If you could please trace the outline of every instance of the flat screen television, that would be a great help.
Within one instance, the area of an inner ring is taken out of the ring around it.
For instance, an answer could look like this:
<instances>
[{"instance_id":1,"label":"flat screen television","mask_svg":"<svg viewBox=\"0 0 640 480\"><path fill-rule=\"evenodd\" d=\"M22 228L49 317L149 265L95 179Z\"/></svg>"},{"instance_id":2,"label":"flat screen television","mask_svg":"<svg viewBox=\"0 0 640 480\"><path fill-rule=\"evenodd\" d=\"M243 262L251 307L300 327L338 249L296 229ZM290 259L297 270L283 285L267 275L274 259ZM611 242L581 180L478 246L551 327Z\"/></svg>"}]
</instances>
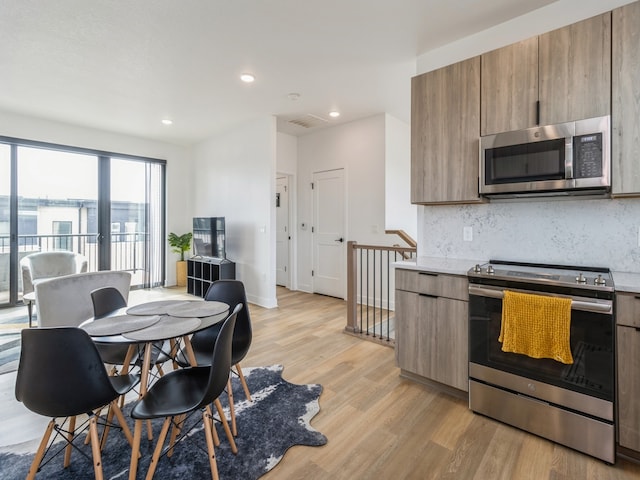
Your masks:
<instances>
[{"instance_id":1,"label":"flat screen television","mask_svg":"<svg viewBox=\"0 0 640 480\"><path fill-rule=\"evenodd\" d=\"M226 258L225 232L225 217L193 217L193 243L194 253L196 256L209 257L224 259Z\"/></svg>"}]
</instances>

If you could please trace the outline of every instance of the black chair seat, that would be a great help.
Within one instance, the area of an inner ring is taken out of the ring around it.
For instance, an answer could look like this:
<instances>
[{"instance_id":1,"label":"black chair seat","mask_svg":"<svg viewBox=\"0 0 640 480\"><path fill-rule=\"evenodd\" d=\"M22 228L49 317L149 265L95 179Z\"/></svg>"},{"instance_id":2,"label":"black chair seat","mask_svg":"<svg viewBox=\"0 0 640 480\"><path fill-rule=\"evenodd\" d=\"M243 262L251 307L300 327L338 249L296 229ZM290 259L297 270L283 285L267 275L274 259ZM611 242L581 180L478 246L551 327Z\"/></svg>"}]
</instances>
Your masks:
<instances>
[{"instance_id":1,"label":"black chair seat","mask_svg":"<svg viewBox=\"0 0 640 480\"><path fill-rule=\"evenodd\" d=\"M175 416L198 408L206 392L207 383L210 373L210 367L189 367L179 370L170 372L158 379L144 397L144 401L137 402L131 412L131 416L136 419L146 420L155 418Z\"/></svg>"},{"instance_id":2,"label":"black chair seat","mask_svg":"<svg viewBox=\"0 0 640 480\"><path fill-rule=\"evenodd\" d=\"M140 379L140 374L136 373L137 374L131 374L114 376L110 376L109 380L111 383L113 388L119 395L123 395L130 391L134 387L139 383Z\"/></svg>"}]
</instances>

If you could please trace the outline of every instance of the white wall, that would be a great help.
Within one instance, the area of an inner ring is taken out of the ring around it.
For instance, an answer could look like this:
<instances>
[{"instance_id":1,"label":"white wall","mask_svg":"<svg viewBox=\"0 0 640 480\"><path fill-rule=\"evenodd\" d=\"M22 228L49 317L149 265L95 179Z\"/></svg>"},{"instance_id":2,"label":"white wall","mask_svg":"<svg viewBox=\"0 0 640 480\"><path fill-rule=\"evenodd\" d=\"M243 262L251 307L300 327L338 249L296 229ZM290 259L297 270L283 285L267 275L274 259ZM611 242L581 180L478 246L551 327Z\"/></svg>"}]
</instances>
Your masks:
<instances>
[{"instance_id":1,"label":"white wall","mask_svg":"<svg viewBox=\"0 0 640 480\"><path fill-rule=\"evenodd\" d=\"M193 205L193 216L224 216L226 225L226 239L227 257L236 263L236 278L244 282L248 301L269 308L277 305L275 290L275 185L276 163L276 118L269 116L247 122L197 145L194 149L194 160L191 178Z\"/></svg>"},{"instance_id":2,"label":"white wall","mask_svg":"<svg viewBox=\"0 0 640 480\"><path fill-rule=\"evenodd\" d=\"M305 291L312 291L312 239L311 228L301 230L301 224L313 225L313 198L311 184L314 172L341 168L345 170L346 208L346 239L365 244L390 245L397 242L397 237L384 235L385 225L385 115L381 114L302 136L298 140L298 221L296 226L298 255L298 289Z\"/></svg>"},{"instance_id":3,"label":"white wall","mask_svg":"<svg viewBox=\"0 0 640 480\"><path fill-rule=\"evenodd\" d=\"M443 46L419 56L417 60L417 73L423 73L517 42L614 9L622 5L632 3L636 0L559 0L546 6L517 18L481 32Z\"/></svg>"},{"instance_id":4,"label":"white wall","mask_svg":"<svg viewBox=\"0 0 640 480\"><path fill-rule=\"evenodd\" d=\"M638 233L640 222L640 200L559 200L456 206L423 206L418 209L418 255L484 260L491 258L603 266L622 272L640 271L640 251ZM627 0L561 0L536 11L428 53L418 58L418 72L426 72L538 34L564 26L631 2ZM471 226L473 230L473 242L463 242L463 226Z\"/></svg>"},{"instance_id":5,"label":"white wall","mask_svg":"<svg viewBox=\"0 0 640 480\"><path fill-rule=\"evenodd\" d=\"M289 260L290 288L295 291L298 287L297 270L298 259L297 248L297 230L295 227L297 223L297 188L298 138L294 136L278 132L277 134L276 155L276 165L277 175L286 175L289 179L289 217L290 223Z\"/></svg>"},{"instance_id":6,"label":"white wall","mask_svg":"<svg viewBox=\"0 0 640 480\"><path fill-rule=\"evenodd\" d=\"M282 173L290 175L295 175L297 170L298 152L298 139L294 136L278 132L276 139L277 143L276 148L276 169L278 173Z\"/></svg>"},{"instance_id":7,"label":"white wall","mask_svg":"<svg viewBox=\"0 0 640 480\"><path fill-rule=\"evenodd\" d=\"M190 202L189 186L187 179L191 171L191 155L188 149L170 144L114 133L0 111L0 136L53 143L68 146L72 146L167 160L166 175L167 181L166 186L167 204L166 219L167 231L191 231L191 215L185 216L185 212L189 212L191 207ZM175 265L176 255L166 245L166 285L175 285Z\"/></svg>"},{"instance_id":8,"label":"white wall","mask_svg":"<svg viewBox=\"0 0 640 480\"><path fill-rule=\"evenodd\" d=\"M385 228L403 230L413 238L417 240L417 206L411 204L411 188L410 125L403 122L387 114L385 116L386 126L385 133L386 137L385 144ZM403 242L396 239L401 246Z\"/></svg>"}]
</instances>

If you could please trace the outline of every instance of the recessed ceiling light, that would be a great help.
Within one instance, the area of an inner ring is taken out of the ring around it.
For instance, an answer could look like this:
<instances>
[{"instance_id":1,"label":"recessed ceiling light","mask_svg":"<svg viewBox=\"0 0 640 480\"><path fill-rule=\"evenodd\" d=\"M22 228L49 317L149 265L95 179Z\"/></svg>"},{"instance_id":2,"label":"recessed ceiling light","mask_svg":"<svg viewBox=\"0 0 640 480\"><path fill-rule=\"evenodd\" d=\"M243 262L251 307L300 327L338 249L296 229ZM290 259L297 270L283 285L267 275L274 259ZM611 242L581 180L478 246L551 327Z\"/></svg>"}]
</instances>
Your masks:
<instances>
[{"instance_id":1,"label":"recessed ceiling light","mask_svg":"<svg viewBox=\"0 0 640 480\"><path fill-rule=\"evenodd\" d=\"M174 122L170 119L164 119L160 122L162 122L162 124L167 125L172 125L173 123Z\"/></svg>"},{"instance_id":2,"label":"recessed ceiling light","mask_svg":"<svg viewBox=\"0 0 640 480\"><path fill-rule=\"evenodd\" d=\"M335 118L339 117L340 116L340 112L336 111L331 111L329 114L330 117Z\"/></svg>"},{"instance_id":3,"label":"recessed ceiling light","mask_svg":"<svg viewBox=\"0 0 640 480\"><path fill-rule=\"evenodd\" d=\"M250 83L254 82L255 78L254 75L247 73L245 73L240 76L240 78L241 80L246 83Z\"/></svg>"}]
</instances>

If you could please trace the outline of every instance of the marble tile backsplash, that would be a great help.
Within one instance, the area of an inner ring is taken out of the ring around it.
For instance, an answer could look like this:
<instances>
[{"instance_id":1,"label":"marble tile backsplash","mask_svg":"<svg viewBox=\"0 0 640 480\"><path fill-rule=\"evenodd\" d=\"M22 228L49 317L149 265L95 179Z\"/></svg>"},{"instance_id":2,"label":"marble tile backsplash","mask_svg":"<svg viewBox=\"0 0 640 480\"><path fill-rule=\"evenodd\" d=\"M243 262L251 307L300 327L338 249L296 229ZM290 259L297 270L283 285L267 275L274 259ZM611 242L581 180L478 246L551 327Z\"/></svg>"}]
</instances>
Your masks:
<instances>
[{"instance_id":1,"label":"marble tile backsplash","mask_svg":"<svg viewBox=\"0 0 640 480\"><path fill-rule=\"evenodd\" d=\"M591 200L580 199L576 200L556 200L466 205L420 206L418 212L418 254L422 256L479 259L501 259L536 262L609 267L612 271L627 272L640 272L639 230L640 226L640 199ZM463 227L471 227L473 241L463 241Z\"/></svg>"}]
</instances>

